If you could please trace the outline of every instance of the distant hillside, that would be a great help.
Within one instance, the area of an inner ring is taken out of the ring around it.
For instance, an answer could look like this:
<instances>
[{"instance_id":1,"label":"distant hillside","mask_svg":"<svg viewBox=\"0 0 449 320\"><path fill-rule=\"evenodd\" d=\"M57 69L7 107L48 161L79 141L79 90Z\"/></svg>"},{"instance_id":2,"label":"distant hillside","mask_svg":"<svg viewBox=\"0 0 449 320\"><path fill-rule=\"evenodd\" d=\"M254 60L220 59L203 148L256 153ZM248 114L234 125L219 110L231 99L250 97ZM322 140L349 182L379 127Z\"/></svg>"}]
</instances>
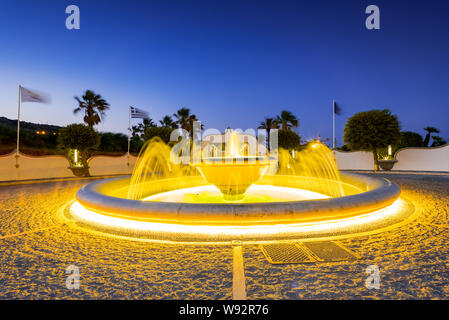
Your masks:
<instances>
[{"instance_id":1,"label":"distant hillside","mask_svg":"<svg viewBox=\"0 0 449 320\"><path fill-rule=\"evenodd\" d=\"M49 132L55 132L57 131L62 127L54 125L42 124L22 121L20 123L20 129L23 130L28 130L32 131L43 130ZM9 118L4 117L0 117L0 126L2 126L7 127L11 129L16 130L17 126L17 120L7 119Z\"/></svg>"}]
</instances>

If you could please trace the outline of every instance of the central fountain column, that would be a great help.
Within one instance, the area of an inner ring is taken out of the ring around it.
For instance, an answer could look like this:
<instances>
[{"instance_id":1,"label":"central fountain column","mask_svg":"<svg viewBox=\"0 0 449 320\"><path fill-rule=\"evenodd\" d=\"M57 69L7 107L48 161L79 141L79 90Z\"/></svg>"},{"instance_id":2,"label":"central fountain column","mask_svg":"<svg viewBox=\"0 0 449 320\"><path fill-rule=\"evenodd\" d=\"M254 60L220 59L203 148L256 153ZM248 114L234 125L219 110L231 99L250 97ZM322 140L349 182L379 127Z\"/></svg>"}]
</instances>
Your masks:
<instances>
[{"instance_id":1,"label":"central fountain column","mask_svg":"<svg viewBox=\"0 0 449 320\"><path fill-rule=\"evenodd\" d=\"M228 129L225 136L225 152L222 156L202 158L200 163L192 165L198 168L203 177L209 182L215 185L222 193L225 200L236 201L243 199L245 193L248 188L262 178L272 160L265 156L250 155L244 156L242 150L245 146L241 143L239 135L237 132Z\"/></svg>"}]
</instances>

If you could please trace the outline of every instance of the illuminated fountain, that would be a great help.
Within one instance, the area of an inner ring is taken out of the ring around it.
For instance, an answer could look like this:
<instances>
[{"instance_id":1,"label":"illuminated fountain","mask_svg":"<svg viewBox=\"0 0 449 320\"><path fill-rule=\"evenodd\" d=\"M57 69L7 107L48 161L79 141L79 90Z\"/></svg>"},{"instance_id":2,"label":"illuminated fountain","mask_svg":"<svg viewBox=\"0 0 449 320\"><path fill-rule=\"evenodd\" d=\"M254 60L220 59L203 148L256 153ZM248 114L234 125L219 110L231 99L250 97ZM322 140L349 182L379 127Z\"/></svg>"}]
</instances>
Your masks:
<instances>
[{"instance_id":1,"label":"illuminated fountain","mask_svg":"<svg viewBox=\"0 0 449 320\"><path fill-rule=\"evenodd\" d=\"M245 146L240 143L238 134L234 131L228 131L228 141L225 145L225 152L224 156L206 157L201 157L200 163L193 163L192 166L197 167L205 180L212 184L220 190L225 200L242 200L247 189L262 178L271 163L274 163L274 159L271 159L267 156L243 155L242 148Z\"/></svg>"},{"instance_id":2,"label":"illuminated fountain","mask_svg":"<svg viewBox=\"0 0 449 320\"><path fill-rule=\"evenodd\" d=\"M190 141L174 150L157 138L146 144L140 154L132 176L108 179L92 183L82 188L77 194L77 201L71 205L69 216L81 225L110 233L154 240L191 241L268 240L329 237L374 230L398 223L412 212L409 205L399 197L401 191L397 185L387 180L359 175L339 172L332 152L324 145L318 142L310 143L300 151L275 150L269 155L263 145L250 146L242 140L243 135L229 130L216 145L201 146L200 157L193 155L187 163L178 162L181 151L191 150Z\"/></svg>"}]
</instances>

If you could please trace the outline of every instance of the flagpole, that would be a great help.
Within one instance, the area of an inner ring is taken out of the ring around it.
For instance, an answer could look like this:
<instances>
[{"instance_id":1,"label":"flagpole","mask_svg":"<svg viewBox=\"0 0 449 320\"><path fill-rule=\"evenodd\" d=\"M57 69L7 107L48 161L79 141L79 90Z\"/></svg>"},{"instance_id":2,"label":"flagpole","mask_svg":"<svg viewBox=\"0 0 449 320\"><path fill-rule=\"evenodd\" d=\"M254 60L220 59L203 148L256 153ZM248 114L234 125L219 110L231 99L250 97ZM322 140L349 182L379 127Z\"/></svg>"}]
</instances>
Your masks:
<instances>
[{"instance_id":1,"label":"flagpole","mask_svg":"<svg viewBox=\"0 0 449 320\"><path fill-rule=\"evenodd\" d=\"M332 149L335 149L335 100L333 100L333 110L332 117L333 119L332 118L333 125L332 123L333 128L332 141Z\"/></svg>"},{"instance_id":2,"label":"flagpole","mask_svg":"<svg viewBox=\"0 0 449 320\"><path fill-rule=\"evenodd\" d=\"M20 132L20 116L21 98L21 87L19 84L18 101L18 110L17 129L17 137L16 154L15 159L16 157L16 168L20 167L19 166L18 161L19 156Z\"/></svg>"},{"instance_id":3,"label":"flagpole","mask_svg":"<svg viewBox=\"0 0 449 320\"><path fill-rule=\"evenodd\" d=\"M130 144L131 136L130 138L131 132L131 107L129 107L129 115L128 132L128 150L127 154L128 160L128 167L129 165L130 149Z\"/></svg>"}]
</instances>

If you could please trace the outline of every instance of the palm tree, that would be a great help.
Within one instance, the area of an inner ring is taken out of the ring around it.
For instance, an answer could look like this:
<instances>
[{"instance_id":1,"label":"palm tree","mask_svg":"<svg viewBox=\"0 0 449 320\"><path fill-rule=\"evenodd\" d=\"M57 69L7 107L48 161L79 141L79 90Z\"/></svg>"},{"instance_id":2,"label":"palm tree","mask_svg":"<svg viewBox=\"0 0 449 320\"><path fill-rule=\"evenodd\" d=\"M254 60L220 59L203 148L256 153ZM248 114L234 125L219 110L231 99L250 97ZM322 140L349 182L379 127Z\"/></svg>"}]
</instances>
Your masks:
<instances>
[{"instance_id":1,"label":"palm tree","mask_svg":"<svg viewBox=\"0 0 449 320\"><path fill-rule=\"evenodd\" d=\"M292 127L297 128L299 125L299 119L289 111L285 110L281 111L281 115L276 118L277 123L281 124L281 130L291 130Z\"/></svg>"},{"instance_id":2,"label":"palm tree","mask_svg":"<svg viewBox=\"0 0 449 320\"><path fill-rule=\"evenodd\" d=\"M264 121L260 122L258 129L265 129L267 133L267 147L269 151L270 143L270 133L271 129L279 129L279 125L277 121L273 118L270 118L266 117Z\"/></svg>"},{"instance_id":3,"label":"palm tree","mask_svg":"<svg viewBox=\"0 0 449 320\"><path fill-rule=\"evenodd\" d=\"M186 108L181 108L174 114L173 115L175 119L175 122L179 127L188 131L189 125L189 120L192 115L190 113L190 109Z\"/></svg>"},{"instance_id":4,"label":"palm tree","mask_svg":"<svg viewBox=\"0 0 449 320\"><path fill-rule=\"evenodd\" d=\"M132 136L141 136L145 133L145 129L151 127L155 127L156 125L151 118L145 118L144 120L143 118L143 123L139 123L137 126L133 126L132 129Z\"/></svg>"},{"instance_id":5,"label":"palm tree","mask_svg":"<svg viewBox=\"0 0 449 320\"><path fill-rule=\"evenodd\" d=\"M436 135L432 136L433 142L431 146L432 147L442 146L446 144L447 143L442 137L438 136L434 136Z\"/></svg>"},{"instance_id":6,"label":"palm tree","mask_svg":"<svg viewBox=\"0 0 449 320\"><path fill-rule=\"evenodd\" d=\"M75 99L78 103L78 107L72 111L76 114L81 111L84 111L84 121L89 127L93 127L95 125L99 123L104 119L105 115L105 111L109 109L109 105L99 94L95 94L92 90L87 90L81 98L75 97Z\"/></svg>"},{"instance_id":7,"label":"palm tree","mask_svg":"<svg viewBox=\"0 0 449 320\"><path fill-rule=\"evenodd\" d=\"M427 133L424 140L423 145L424 147L428 147L430 140L432 132L433 133L440 133L440 132L437 128L429 126L427 127L425 127L424 130L428 132Z\"/></svg>"},{"instance_id":8,"label":"palm tree","mask_svg":"<svg viewBox=\"0 0 449 320\"><path fill-rule=\"evenodd\" d=\"M173 129L177 128L177 125L169 115L165 115L162 120L159 121L162 126L165 127L173 128Z\"/></svg>"},{"instance_id":9,"label":"palm tree","mask_svg":"<svg viewBox=\"0 0 449 320\"><path fill-rule=\"evenodd\" d=\"M195 121L199 121L196 115L192 114L190 114L190 109L186 108L181 108L174 114L173 115L176 119L175 123L179 126L179 128L183 129L190 133L193 138L193 122ZM204 127L202 123L201 125L201 129L205 128Z\"/></svg>"}]
</instances>

